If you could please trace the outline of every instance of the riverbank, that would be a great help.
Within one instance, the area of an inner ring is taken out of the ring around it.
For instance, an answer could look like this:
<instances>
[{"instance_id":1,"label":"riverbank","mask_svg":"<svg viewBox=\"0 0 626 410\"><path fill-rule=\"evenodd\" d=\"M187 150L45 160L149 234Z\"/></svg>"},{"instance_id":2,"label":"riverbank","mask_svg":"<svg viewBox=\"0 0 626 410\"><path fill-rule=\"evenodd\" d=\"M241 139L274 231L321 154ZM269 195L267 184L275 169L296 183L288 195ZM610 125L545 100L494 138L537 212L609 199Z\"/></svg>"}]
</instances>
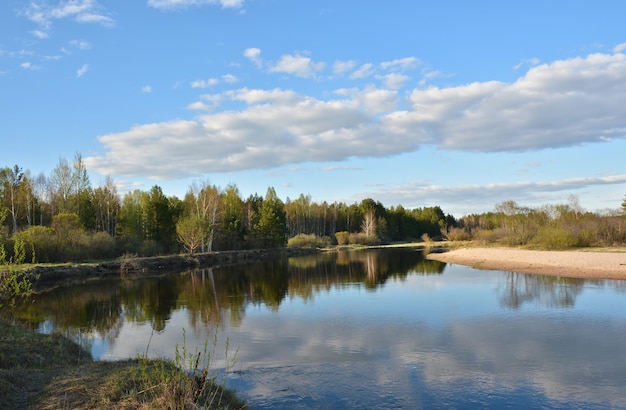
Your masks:
<instances>
[{"instance_id":1,"label":"riverbank","mask_svg":"<svg viewBox=\"0 0 626 410\"><path fill-rule=\"evenodd\" d=\"M300 256L319 252L319 249L307 248L274 248L272 249L262 249L227 251L179 255L173 255L154 257L123 257L116 260L97 263L88 263L27 266L26 270L28 277L32 283L32 289L37 292L57 287L105 278L118 277L128 278L146 276L151 276L197 268L205 268L252 262L284 256L289 257Z\"/></svg>"},{"instance_id":2,"label":"riverbank","mask_svg":"<svg viewBox=\"0 0 626 410\"><path fill-rule=\"evenodd\" d=\"M122 408L129 409L152 408L190 408L197 404L202 408L238 409L244 407L244 403L237 399L233 393L211 383L211 378L191 377L167 360L138 359L113 362L93 361L90 354L75 343L59 335L44 335L17 325L0 321L0 409L63 409ZM208 380L204 385L202 380Z\"/></svg>"},{"instance_id":3,"label":"riverbank","mask_svg":"<svg viewBox=\"0 0 626 410\"><path fill-rule=\"evenodd\" d=\"M626 280L626 248L612 248L559 251L542 251L513 248L487 247L467 247L454 249L446 252L429 254L427 258L447 263L465 265L480 269L508 271L515 272L569 277L603 279L613 279Z\"/></svg>"}]
</instances>

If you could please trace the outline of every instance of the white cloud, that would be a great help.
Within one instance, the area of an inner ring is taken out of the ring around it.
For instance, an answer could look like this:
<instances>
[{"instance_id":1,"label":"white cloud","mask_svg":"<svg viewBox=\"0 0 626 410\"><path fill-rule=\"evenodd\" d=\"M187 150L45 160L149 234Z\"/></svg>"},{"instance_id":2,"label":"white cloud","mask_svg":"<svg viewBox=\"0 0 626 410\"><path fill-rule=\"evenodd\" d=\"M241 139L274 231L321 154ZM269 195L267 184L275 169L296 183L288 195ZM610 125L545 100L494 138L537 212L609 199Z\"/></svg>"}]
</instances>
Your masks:
<instances>
[{"instance_id":1,"label":"white cloud","mask_svg":"<svg viewBox=\"0 0 626 410\"><path fill-rule=\"evenodd\" d=\"M370 87L328 91L325 100L278 88L269 90L243 88L211 96L212 101L229 100L244 104L239 110L206 113L191 121L175 121L136 126L128 131L106 135L99 138L107 152L103 157L91 158L89 166L104 174L115 173L173 178L181 176L180 163L185 163L187 169L200 173L266 168L309 161L331 162L353 157L380 157L415 151L425 144L443 150L460 150L472 152L525 151L571 146L626 137L626 54L593 54L586 57L558 61L532 68L515 82L507 83L494 81L439 88L413 89L404 103L395 89ZM290 66L293 73L311 74L310 61L301 61ZM218 105L207 100L190 104L189 109L212 110ZM209 151L197 150L198 146L211 147ZM257 57L261 51L248 53Z\"/></svg>"},{"instance_id":2,"label":"white cloud","mask_svg":"<svg viewBox=\"0 0 626 410\"><path fill-rule=\"evenodd\" d=\"M336 74L342 74L352 70L356 65L357 64L353 61L336 61L333 65L333 72Z\"/></svg>"},{"instance_id":3,"label":"white cloud","mask_svg":"<svg viewBox=\"0 0 626 410\"><path fill-rule=\"evenodd\" d=\"M152 91L152 87L150 85L146 85L142 87L141 91L144 93L151 93Z\"/></svg>"},{"instance_id":4,"label":"white cloud","mask_svg":"<svg viewBox=\"0 0 626 410\"><path fill-rule=\"evenodd\" d=\"M43 30L47 30L51 27L54 20L71 19L80 23L96 23L105 26L111 26L114 22L106 13L105 9L95 0L64 0L60 1L55 5L51 5L44 1L37 0L30 2L29 6L23 11L23 15L40 26L42 30L37 31L35 35L41 38L47 37L47 33Z\"/></svg>"},{"instance_id":5,"label":"white cloud","mask_svg":"<svg viewBox=\"0 0 626 410\"><path fill-rule=\"evenodd\" d=\"M408 58L397 59L390 61L381 63L380 67L385 70L398 71L404 71L408 70L413 69L420 65L420 60L414 57L406 57Z\"/></svg>"},{"instance_id":6,"label":"white cloud","mask_svg":"<svg viewBox=\"0 0 626 410\"><path fill-rule=\"evenodd\" d=\"M626 136L626 56L622 54L609 55L593 54L586 57L560 61L535 67L514 83L490 82L443 88L414 89L410 98L412 105L410 109L389 114L383 121L384 128L394 133L413 135L416 141L433 144L444 149L449 149L488 152L493 151L522 151L552 147L569 146L589 142L599 142Z\"/></svg>"},{"instance_id":7,"label":"white cloud","mask_svg":"<svg viewBox=\"0 0 626 410\"><path fill-rule=\"evenodd\" d=\"M424 70L422 74L422 79L417 83L421 86L419 87L424 87L429 81L443 76L443 73L437 70Z\"/></svg>"},{"instance_id":8,"label":"white cloud","mask_svg":"<svg viewBox=\"0 0 626 410\"><path fill-rule=\"evenodd\" d=\"M89 69L89 65L88 64L84 64L78 69L76 73L76 77L79 78L86 74Z\"/></svg>"},{"instance_id":9,"label":"white cloud","mask_svg":"<svg viewBox=\"0 0 626 410\"><path fill-rule=\"evenodd\" d=\"M29 62L24 62L20 64L20 66L21 68L29 70L36 70L41 69L41 66L35 65L33 63Z\"/></svg>"},{"instance_id":10,"label":"white cloud","mask_svg":"<svg viewBox=\"0 0 626 410\"><path fill-rule=\"evenodd\" d=\"M552 181L524 181L501 183L460 185L454 186L433 185L426 181L416 181L403 185L392 186L375 191L363 193L361 197L386 197L390 204L401 203L407 206L423 206L425 197L433 205L444 203L451 204L457 204L460 212L471 212L472 208L483 211L492 208L495 204L504 200L514 200L523 205L525 201L543 203L550 202L555 196L562 197L559 192L577 191L596 186L607 185L616 185L626 183L626 175L613 175L605 177L588 177L574 178Z\"/></svg>"},{"instance_id":11,"label":"white cloud","mask_svg":"<svg viewBox=\"0 0 626 410\"><path fill-rule=\"evenodd\" d=\"M294 75L302 78L313 77L320 71L324 69L325 65L324 63L316 63L309 57L303 56L297 53L293 55L283 55L280 59L270 70L272 72L280 72Z\"/></svg>"},{"instance_id":12,"label":"white cloud","mask_svg":"<svg viewBox=\"0 0 626 410\"><path fill-rule=\"evenodd\" d=\"M218 84L219 82L216 78L211 78L207 80L197 80L191 83L191 87L194 88L206 88Z\"/></svg>"},{"instance_id":13,"label":"white cloud","mask_svg":"<svg viewBox=\"0 0 626 410\"><path fill-rule=\"evenodd\" d=\"M243 101L250 105L265 103L271 103L285 105L294 104L304 99L293 91L285 91L277 88L272 90L253 89L243 88L238 90L225 93L226 96L233 100Z\"/></svg>"},{"instance_id":14,"label":"white cloud","mask_svg":"<svg viewBox=\"0 0 626 410\"><path fill-rule=\"evenodd\" d=\"M613 51L616 53L619 53L625 50L626 50L626 42L622 43L621 43L614 47Z\"/></svg>"},{"instance_id":15,"label":"white cloud","mask_svg":"<svg viewBox=\"0 0 626 410\"><path fill-rule=\"evenodd\" d=\"M212 5L219 5L224 8L239 8L243 6L245 0L148 0L147 4L152 7L160 9L170 9L183 8L191 6Z\"/></svg>"},{"instance_id":16,"label":"white cloud","mask_svg":"<svg viewBox=\"0 0 626 410\"><path fill-rule=\"evenodd\" d=\"M221 79L225 82L231 84L236 83L239 81L237 77L231 74L226 74L221 77Z\"/></svg>"},{"instance_id":17,"label":"white cloud","mask_svg":"<svg viewBox=\"0 0 626 410\"><path fill-rule=\"evenodd\" d=\"M514 66L514 70L518 70L519 69L523 66L526 65L535 66L541 63L541 61L537 58L531 58L529 59L522 59L518 64Z\"/></svg>"},{"instance_id":18,"label":"white cloud","mask_svg":"<svg viewBox=\"0 0 626 410\"><path fill-rule=\"evenodd\" d=\"M400 89L406 81L407 81L411 78L403 74L395 73L391 73L389 74L376 77L380 79L384 82L386 87L395 90Z\"/></svg>"},{"instance_id":19,"label":"white cloud","mask_svg":"<svg viewBox=\"0 0 626 410\"><path fill-rule=\"evenodd\" d=\"M206 88L217 85L221 82L230 83L230 84L238 82L238 78L231 74L226 74L222 76L221 75L220 79L215 78L211 78L207 80L197 80L191 83L191 88Z\"/></svg>"},{"instance_id":20,"label":"white cloud","mask_svg":"<svg viewBox=\"0 0 626 410\"><path fill-rule=\"evenodd\" d=\"M362 65L350 75L351 80L352 79L356 79L365 78L373 75L375 71L373 68L373 64L369 63Z\"/></svg>"},{"instance_id":21,"label":"white cloud","mask_svg":"<svg viewBox=\"0 0 626 410\"><path fill-rule=\"evenodd\" d=\"M202 101L197 101L188 105L187 109L193 110L206 111L213 111L219 104L223 97L219 94L206 94L201 96Z\"/></svg>"},{"instance_id":22,"label":"white cloud","mask_svg":"<svg viewBox=\"0 0 626 410\"><path fill-rule=\"evenodd\" d=\"M214 107L201 101L197 101L188 105L186 108L190 110L207 111L212 111Z\"/></svg>"},{"instance_id":23,"label":"white cloud","mask_svg":"<svg viewBox=\"0 0 626 410\"><path fill-rule=\"evenodd\" d=\"M257 48L249 48L245 50L244 51L243 55L254 63L257 67L261 68L263 65L263 63L260 57L261 53L261 50Z\"/></svg>"},{"instance_id":24,"label":"white cloud","mask_svg":"<svg viewBox=\"0 0 626 410\"><path fill-rule=\"evenodd\" d=\"M72 40L71 42L70 40L70 45L77 48L81 50L86 50L91 48L91 44L89 42L80 40Z\"/></svg>"},{"instance_id":25,"label":"white cloud","mask_svg":"<svg viewBox=\"0 0 626 410\"><path fill-rule=\"evenodd\" d=\"M36 37L40 39L44 39L48 37L48 33L44 31L40 30L34 30L30 32Z\"/></svg>"}]
</instances>

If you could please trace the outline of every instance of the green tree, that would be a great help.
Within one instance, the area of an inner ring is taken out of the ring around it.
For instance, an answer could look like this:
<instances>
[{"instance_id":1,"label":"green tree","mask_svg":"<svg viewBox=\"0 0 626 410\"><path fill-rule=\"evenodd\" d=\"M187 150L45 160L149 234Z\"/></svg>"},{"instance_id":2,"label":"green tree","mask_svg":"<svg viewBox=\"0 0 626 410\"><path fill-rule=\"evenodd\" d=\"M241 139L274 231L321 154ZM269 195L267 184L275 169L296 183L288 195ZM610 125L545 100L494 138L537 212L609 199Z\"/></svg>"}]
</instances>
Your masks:
<instances>
[{"instance_id":1,"label":"green tree","mask_svg":"<svg viewBox=\"0 0 626 410\"><path fill-rule=\"evenodd\" d=\"M202 226L204 230L201 240L200 247L203 252L206 250L211 251L213 247L213 243L216 233L219 228L220 222L219 218L221 205L220 202L220 194L219 189L215 186L210 185L207 180L199 184L194 181L185 196L183 213L187 216L192 216L199 221L202 221Z\"/></svg>"},{"instance_id":2,"label":"green tree","mask_svg":"<svg viewBox=\"0 0 626 410\"><path fill-rule=\"evenodd\" d=\"M193 214L180 218L176 225L176 232L180 241L188 252L192 254L203 244L206 239L206 233L208 224L205 218Z\"/></svg>"},{"instance_id":3,"label":"green tree","mask_svg":"<svg viewBox=\"0 0 626 410\"><path fill-rule=\"evenodd\" d=\"M256 226L256 232L265 244L265 245L274 247L279 246L284 246L287 239L287 231L286 216L283 202L277 196L274 188L270 187L267 191L266 195L261 206L259 222Z\"/></svg>"},{"instance_id":4,"label":"green tree","mask_svg":"<svg viewBox=\"0 0 626 410\"><path fill-rule=\"evenodd\" d=\"M120 201L116 187L111 178L107 176L104 186L100 186L93 191L93 197L92 202L94 210L94 226L96 231L102 231L106 232L113 237L115 237L117 232L117 226L120 210Z\"/></svg>"},{"instance_id":5,"label":"green tree","mask_svg":"<svg viewBox=\"0 0 626 410\"><path fill-rule=\"evenodd\" d=\"M225 189L221 197L222 217L222 238L223 246L228 249L241 248L245 230L243 224L244 212L244 205L239 193L237 186L233 184L229 184Z\"/></svg>"},{"instance_id":6,"label":"green tree","mask_svg":"<svg viewBox=\"0 0 626 410\"><path fill-rule=\"evenodd\" d=\"M143 198L142 211L145 216L146 234L146 239L154 240L163 250L167 252L171 251L175 242L176 227L176 223L182 209L182 205L179 200L177 201L173 198L166 197L159 186L154 185L147 196Z\"/></svg>"}]
</instances>

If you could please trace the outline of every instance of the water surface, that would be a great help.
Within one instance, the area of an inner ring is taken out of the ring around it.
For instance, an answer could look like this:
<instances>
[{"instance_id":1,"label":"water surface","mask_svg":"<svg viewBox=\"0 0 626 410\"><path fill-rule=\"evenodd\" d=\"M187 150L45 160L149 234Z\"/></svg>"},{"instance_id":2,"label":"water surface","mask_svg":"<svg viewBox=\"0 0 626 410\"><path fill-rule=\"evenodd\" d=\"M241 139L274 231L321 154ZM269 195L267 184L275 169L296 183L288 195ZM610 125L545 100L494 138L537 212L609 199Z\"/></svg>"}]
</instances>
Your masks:
<instances>
[{"instance_id":1,"label":"water surface","mask_svg":"<svg viewBox=\"0 0 626 410\"><path fill-rule=\"evenodd\" d=\"M548 408L626 408L626 281L588 280L480 270L423 259L422 253L408 248L331 253L215 269L206 269L128 281L113 280L59 289L39 296L22 314L44 331L61 330L88 346L97 360L116 360L147 352L151 356L172 356L177 345L200 350L207 339L212 349L211 368L253 408L470 408L482 407Z\"/></svg>"}]
</instances>

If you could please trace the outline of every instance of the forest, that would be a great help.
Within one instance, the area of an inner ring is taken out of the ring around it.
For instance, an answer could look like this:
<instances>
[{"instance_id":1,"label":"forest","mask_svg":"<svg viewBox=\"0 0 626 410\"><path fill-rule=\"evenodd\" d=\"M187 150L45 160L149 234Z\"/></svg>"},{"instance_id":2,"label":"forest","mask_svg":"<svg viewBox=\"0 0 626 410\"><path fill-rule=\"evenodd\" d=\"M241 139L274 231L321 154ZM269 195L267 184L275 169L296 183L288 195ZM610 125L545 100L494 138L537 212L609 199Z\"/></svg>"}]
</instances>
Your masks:
<instances>
[{"instance_id":1,"label":"forest","mask_svg":"<svg viewBox=\"0 0 626 410\"><path fill-rule=\"evenodd\" d=\"M468 215L457 219L437 206L406 209L400 205L387 208L370 197L352 205L341 202L314 202L309 195L301 194L298 198L281 200L270 186L264 196L256 194L243 198L235 184L220 188L206 181L192 182L183 198L165 195L157 184L148 191L134 190L120 195L110 176L99 186L92 186L81 155L77 152L72 162L62 157L49 175L41 174L34 176L17 165L0 169L0 263L18 259L31 263L72 262L115 258L124 255L151 256L169 254L292 246L367 245L436 239L463 240L554 249L578 247L623 245L626 241L626 198L620 209L598 213L588 212L580 208L576 197L570 197L568 203L530 208L508 201L497 204L492 212Z\"/></svg>"}]
</instances>

